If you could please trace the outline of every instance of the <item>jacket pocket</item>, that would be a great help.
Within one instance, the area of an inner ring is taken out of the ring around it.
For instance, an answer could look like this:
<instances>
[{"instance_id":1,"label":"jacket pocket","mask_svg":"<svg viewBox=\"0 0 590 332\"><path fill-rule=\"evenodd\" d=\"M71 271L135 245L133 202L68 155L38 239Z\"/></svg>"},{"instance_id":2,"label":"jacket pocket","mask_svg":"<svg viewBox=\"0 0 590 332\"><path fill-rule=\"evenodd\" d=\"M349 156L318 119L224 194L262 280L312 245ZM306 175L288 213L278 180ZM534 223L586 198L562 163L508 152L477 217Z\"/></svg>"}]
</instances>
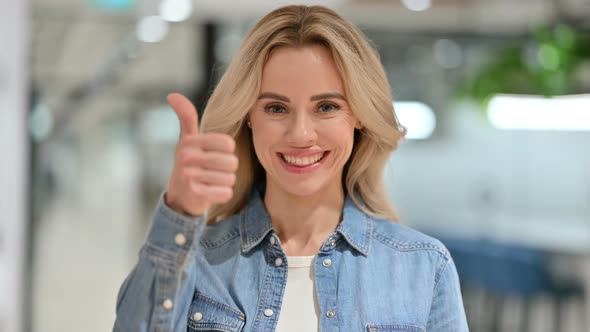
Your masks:
<instances>
[{"instance_id":1,"label":"jacket pocket","mask_svg":"<svg viewBox=\"0 0 590 332\"><path fill-rule=\"evenodd\" d=\"M245 323L245 315L240 311L230 306L208 297L197 291L194 299L189 310L188 325L188 331L210 331L237 332L241 331Z\"/></svg>"},{"instance_id":2,"label":"jacket pocket","mask_svg":"<svg viewBox=\"0 0 590 332\"><path fill-rule=\"evenodd\" d=\"M426 332L425 328L420 326L405 324L368 324L367 327L367 332L378 332L376 331L385 332Z\"/></svg>"}]
</instances>

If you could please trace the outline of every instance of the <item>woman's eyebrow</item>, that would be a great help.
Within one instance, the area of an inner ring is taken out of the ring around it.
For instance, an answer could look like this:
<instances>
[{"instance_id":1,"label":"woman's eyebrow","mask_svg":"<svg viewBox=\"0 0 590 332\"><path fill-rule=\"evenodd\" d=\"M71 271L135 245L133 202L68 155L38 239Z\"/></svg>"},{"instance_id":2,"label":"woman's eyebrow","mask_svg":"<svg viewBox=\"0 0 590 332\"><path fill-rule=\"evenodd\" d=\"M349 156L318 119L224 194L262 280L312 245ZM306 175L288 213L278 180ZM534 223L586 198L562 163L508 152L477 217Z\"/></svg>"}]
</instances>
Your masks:
<instances>
[{"instance_id":1,"label":"woman's eyebrow","mask_svg":"<svg viewBox=\"0 0 590 332\"><path fill-rule=\"evenodd\" d=\"M312 96L310 99L310 101L315 101L325 99L340 99L346 101L346 98L341 94L336 92L332 92L330 93L325 93L317 95Z\"/></svg>"},{"instance_id":2,"label":"woman's eyebrow","mask_svg":"<svg viewBox=\"0 0 590 332\"><path fill-rule=\"evenodd\" d=\"M329 92L331 93L326 93L315 95L310 98L310 101L314 101L326 99L340 99L346 101L346 98L341 94L337 92ZM286 96L275 93L269 92L262 92L258 97L258 99L274 99L289 103L290 99Z\"/></svg>"},{"instance_id":3,"label":"woman's eyebrow","mask_svg":"<svg viewBox=\"0 0 590 332\"><path fill-rule=\"evenodd\" d=\"M289 103L290 101L291 100L287 97L276 93L268 92L263 92L265 93L261 93L258 97L258 99L276 99L285 102Z\"/></svg>"}]
</instances>

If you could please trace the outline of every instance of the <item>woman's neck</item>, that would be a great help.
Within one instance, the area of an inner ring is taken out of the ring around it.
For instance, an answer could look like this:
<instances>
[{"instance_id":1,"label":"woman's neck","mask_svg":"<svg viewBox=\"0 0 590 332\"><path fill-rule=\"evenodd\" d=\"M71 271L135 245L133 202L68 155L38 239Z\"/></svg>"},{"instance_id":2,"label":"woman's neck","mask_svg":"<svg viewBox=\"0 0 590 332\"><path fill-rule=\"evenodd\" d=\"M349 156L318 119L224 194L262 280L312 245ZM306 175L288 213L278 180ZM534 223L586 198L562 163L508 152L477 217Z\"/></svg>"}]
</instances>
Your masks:
<instances>
[{"instance_id":1,"label":"woman's neck","mask_svg":"<svg viewBox=\"0 0 590 332\"><path fill-rule=\"evenodd\" d=\"M272 223L280 239L286 254L290 256L304 256L315 255L327 237L334 232L340 222L345 198L344 192L341 186L333 186L309 196L298 196L286 192L277 186L268 185L268 181L264 201Z\"/></svg>"}]
</instances>

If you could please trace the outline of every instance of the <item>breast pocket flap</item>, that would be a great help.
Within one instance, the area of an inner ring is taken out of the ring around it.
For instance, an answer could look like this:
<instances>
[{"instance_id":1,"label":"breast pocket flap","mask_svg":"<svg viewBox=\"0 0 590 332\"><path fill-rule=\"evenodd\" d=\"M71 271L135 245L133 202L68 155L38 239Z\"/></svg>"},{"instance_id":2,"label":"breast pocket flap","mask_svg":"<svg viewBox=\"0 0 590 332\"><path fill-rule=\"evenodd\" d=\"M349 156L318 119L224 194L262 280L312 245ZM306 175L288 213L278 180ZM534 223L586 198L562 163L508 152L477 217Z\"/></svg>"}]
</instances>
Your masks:
<instances>
[{"instance_id":1,"label":"breast pocket flap","mask_svg":"<svg viewBox=\"0 0 590 332\"><path fill-rule=\"evenodd\" d=\"M245 323L245 315L240 311L233 307L211 298L197 291L196 296L190 307L188 321L189 331L221 331L234 332L241 331Z\"/></svg>"}]
</instances>

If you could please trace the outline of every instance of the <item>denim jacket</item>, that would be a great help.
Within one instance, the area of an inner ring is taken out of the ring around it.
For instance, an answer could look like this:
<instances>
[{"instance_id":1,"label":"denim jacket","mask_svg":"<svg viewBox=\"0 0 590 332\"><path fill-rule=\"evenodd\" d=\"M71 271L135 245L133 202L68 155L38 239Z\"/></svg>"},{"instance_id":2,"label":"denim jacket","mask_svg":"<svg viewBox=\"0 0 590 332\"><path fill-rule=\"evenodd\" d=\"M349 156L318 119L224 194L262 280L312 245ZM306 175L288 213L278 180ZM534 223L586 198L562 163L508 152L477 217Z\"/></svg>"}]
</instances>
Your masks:
<instances>
[{"instance_id":1,"label":"denim jacket","mask_svg":"<svg viewBox=\"0 0 590 332\"><path fill-rule=\"evenodd\" d=\"M249 202L241 212L219 223L204 226L204 217L190 217L176 213L164 204L162 194L154 215L154 219L145 244L140 251L139 261L120 288L116 308L117 314L113 331L122 332L151 331L274 331L280 314L282 299L287 279L288 260L264 207L263 192L259 188L253 190ZM408 331L459 332L468 331L456 268L446 248L437 240L391 221L366 215L347 195L343 209L343 218L336 231L325 240L314 259L315 295L320 308L318 331Z\"/></svg>"}]
</instances>

